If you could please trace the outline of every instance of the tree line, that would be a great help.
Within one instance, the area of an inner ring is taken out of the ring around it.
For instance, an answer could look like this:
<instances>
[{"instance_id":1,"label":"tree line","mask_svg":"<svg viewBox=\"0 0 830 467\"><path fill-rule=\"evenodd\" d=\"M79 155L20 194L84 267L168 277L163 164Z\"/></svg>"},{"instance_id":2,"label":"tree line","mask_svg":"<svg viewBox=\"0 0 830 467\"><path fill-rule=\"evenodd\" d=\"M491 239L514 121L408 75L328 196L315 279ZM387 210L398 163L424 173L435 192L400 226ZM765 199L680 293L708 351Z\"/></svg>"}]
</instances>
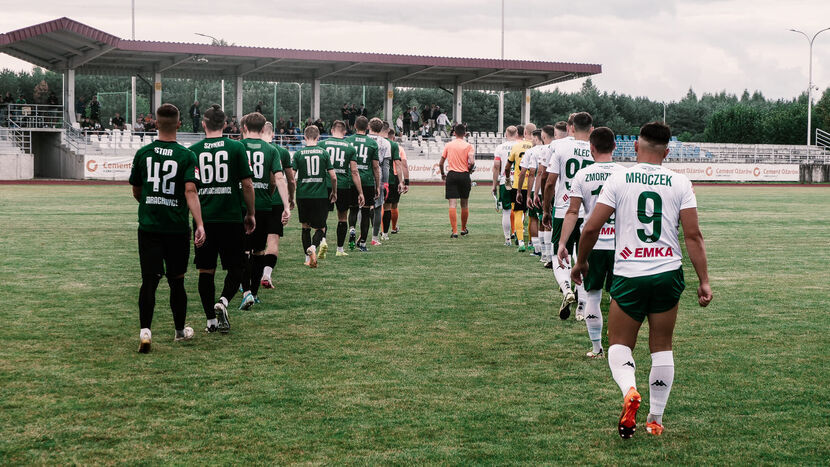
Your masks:
<instances>
[{"instance_id":1,"label":"tree line","mask_svg":"<svg viewBox=\"0 0 830 467\"><path fill-rule=\"evenodd\" d=\"M680 100L666 103L666 121L680 141L757 144L804 144L807 124L807 92L792 99L767 99L758 90L751 94L745 90L741 96L724 92L697 94L690 89ZM646 98L600 90L587 78L578 92L565 93L557 88L549 91L533 90L531 94L531 122L550 123L566 119L569 113L577 110L591 112L597 125L609 126L617 134L636 134L642 123L663 119L664 103ZM243 109L249 113L259 102L268 120L281 117L299 119L298 100L301 91L302 121L311 116L311 85L302 83L302 92L296 83L273 83L246 81L243 85ZM371 116L381 117L385 92L380 86L325 85L321 86L321 118L328 123L338 118L343 104L365 104ZM76 97L82 96L88 101L92 95L99 94L102 123L118 112L126 116L130 77L76 75ZM163 100L174 104L185 113L196 99L201 102L203 110L209 104L221 102L220 80L203 80L162 78ZM60 97L63 75L37 68L30 71L0 70L0 93L11 92L16 99L21 93L28 102L34 103L36 87L42 93L44 83ZM497 131L498 94L494 92L465 91L463 98L463 119L471 131ZM395 117L407 108L436 104L452 115L453 99L451 92L443 89L397 88L394 95ZM813 106L812 126L830 131L830 87ZM505 125L519 122L522 92L506 92L504 105ZM137 114L148 113L153 84L140 78L137 85ZM232 109L234 100L232 83L225 83L225 109ZM183 118L183 130L190 131L190 119Z\"/></svg>"}]
</instances>

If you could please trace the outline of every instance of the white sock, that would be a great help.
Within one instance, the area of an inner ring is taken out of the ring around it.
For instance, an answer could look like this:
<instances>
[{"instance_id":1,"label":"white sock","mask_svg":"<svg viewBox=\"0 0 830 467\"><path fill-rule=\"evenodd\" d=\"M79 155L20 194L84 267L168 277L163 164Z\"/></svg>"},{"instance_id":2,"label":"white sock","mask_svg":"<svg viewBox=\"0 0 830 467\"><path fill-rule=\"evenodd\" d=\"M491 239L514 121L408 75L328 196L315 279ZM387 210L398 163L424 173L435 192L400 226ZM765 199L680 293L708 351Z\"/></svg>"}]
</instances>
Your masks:
<instances>
[{"instance_id":1,"label":"white sock","mask_svg":"<svg viewBox=\"0 0 830 467\"><path fill-rule=\"evenodd\" d=\"M594 353L602 352L601 335L602 337L603 319L600 307L602 293L602 289L589 291L586 293L585 312L585 321L589 337L592 344Z\"/></svg>"},{"instance_id":2,"label":"white sock","mask_svg":"<svg viewBox=\"0 0 830 467\"><path fill-rule=\"evenodd\" d=\"M672 387L674 375L673 351L663 351L651 353L652 361L652 365L649 378L649 387L650 397L649 410L650 418L659 424L662 424L662 416Z\"/></svg>"},{"instance_id":3,"label":"white sock","mask_svg":"<svg viewBox=\"0 0 830 467\"><path fill-rule=\"evenodd\" d=\"M536 237L531 237L531 242L536 252L541 252L541 246L539 237L538 236Z\"/></svg>"},{"instance_id":4,"label":"white sock","mask_svg":"<svg viewBox=\"0 0 830 467\"><path fill-rule=\"evenodd\" d=\"M502 211L502 226L504 235L506 240L509 241L511 238L511 222L512 212L509 208Z\"/></svg>"},{"instance_id":5,"label":"white sock","mask_svg":"<svg viewBox=\"0 0 830 467\"><path fill-rule=\"evenodd\" d=\"M570 266L563 267L559 266L558 262L554 256L553 260L554 264L554 275L556 280L559 285L561 291L564 295L568 290L571 290L570 283Z\"/></svg>"},{"instance_id":6,"label":"white sock","mask_svg":"<svg viewBox=\"0 0 830 467\"><path fill-rule=\"evenodd\" d=\"M545 240L545 244L547 245L547 252L548 256L552 261L557 252L553 251L552 238L553 232L551 231L545 231L543 235Z\"/></svg>"},{"instance_id":7,"label":"white sock","mask_svg":"<svg viewBox=\"0 0 830 467\"><path fill-rule=\"evenodd\" d=\"M372 241L374 242L378 242L378 237L373 235L372 237Z\"/></svg>"},{"instance_id":8,"label":"white sock","mask_svg":"<svg viewBox=\"0 0 830 467\"><path fill-rule=\"evenodd\" d=\"M344 247L337 247L337 252L341 252L340 253L344 252Z\"/></svg>"},{"instance_id":9,"label":"white sock","mask_svg":"<svg viewBox=\"0 0 830 467\"><path fill-rule=\"evenodd\" d=\"M575 286L576 291L578 296L578 305L580 305L584 308L586 301L587 293L584 288L583 283Z\"/></svg>"},{"instance_id":10,"label":"white sock","mask_svg":"<svg viewBox=\"0 0 830 467\"><path fill-rule=\"evenodd\" d=\"M270 280L273 269L273 268L269 266L265 266L263 269L263 273L262 278L266 278Z\"/></svg>"},{"instance_id":11,"label":"white sock","mask_svg":"<svg viewBox=\"0 0 830 467\"><path fill-rule=\"evenodd\" d=\"M214 319L208 319L207 322L207 327L216 326L218 325L218 321L215 317Z\"/></svg>"},{"instance_id":12,"label":"white sock","mask_svg":"<svg viewBox=\"0 0 830 467\"><path fill-rule=\"evenodd\" d=\"M632 353L632 349L626 346L618 344L614 344L609 347L608 354L608 362L614 379L622 392L624 397L632 386L636 388L635 371L635 364Z\"/></svg>"},{"instance_id":13,"label":"white sock","mask_svg":"<svg viewBox=\"0 0 830 467\"><path fill-rule=\"evenodd\" d=\"M305 262L309 262L310 261L310 257L307 255L305 255Z\"/></svg>"}]
</instances>

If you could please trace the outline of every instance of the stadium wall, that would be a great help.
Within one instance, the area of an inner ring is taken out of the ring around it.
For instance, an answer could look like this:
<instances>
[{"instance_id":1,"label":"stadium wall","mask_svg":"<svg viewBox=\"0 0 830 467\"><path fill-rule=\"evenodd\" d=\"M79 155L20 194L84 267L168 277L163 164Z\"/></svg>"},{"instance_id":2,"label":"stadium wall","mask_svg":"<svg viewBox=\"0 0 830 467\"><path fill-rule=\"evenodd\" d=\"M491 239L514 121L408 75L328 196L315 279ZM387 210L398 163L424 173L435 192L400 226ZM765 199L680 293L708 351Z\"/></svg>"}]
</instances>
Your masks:
<instances>
[{"instance_id":1,"label":"stadium wall","mask_svg":"<svg viewBox=\"0 0 830 467\"><path fill-rule=\"evenodd\" d=\"M0 154L0 180L24 180L34 178L34 159L33 154L17 153L15 154Z\"/></svg>"},{"instance_id":2,"label":"stadium wall","mask_svg":"<svg viewBox=\"0 0 830 467\"><path fill-rule=\"evenodd\" d=\"M800 167L800 177L799 181L806 184L819 183L830 183L830 164L802 164Z\"/></svg>"}]
</instances>

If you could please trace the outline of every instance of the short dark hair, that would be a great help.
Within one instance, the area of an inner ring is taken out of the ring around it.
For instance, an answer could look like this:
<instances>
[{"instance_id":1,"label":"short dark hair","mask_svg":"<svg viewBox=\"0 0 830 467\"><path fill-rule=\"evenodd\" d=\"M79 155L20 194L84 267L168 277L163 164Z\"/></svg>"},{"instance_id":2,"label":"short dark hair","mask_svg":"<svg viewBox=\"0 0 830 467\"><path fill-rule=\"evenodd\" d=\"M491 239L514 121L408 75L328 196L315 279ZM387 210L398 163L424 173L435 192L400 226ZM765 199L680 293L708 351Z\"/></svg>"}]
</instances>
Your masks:
<instances>
[{"instance_id":1,"label":"short dark hair","mask_svg":"<svg viewBox=\"0 0 830 467\"><path fill-rule=\"evenodd\" d=\"M305 128L304 133L305 138L310 140L314 140L319 138L320 136L320 132L319 128L315 125L310 125Z\"/></svg>"},{"instance_id":2,"label":"short dark hair","mask_svg":"<svg viewBox=\"0 0 830 467\"><path fill-rule=\"evenodd\" d=\"M467 128L465 124L461 123L454 125L454 134L457 136L461 137L465 136L467 132Z\"/></svg>"},{"instance_id":3,"label":"short dark hair","mask_svg":"<svg viewBox=\"0 0 830 467\"><path fill-rule=\"evenodd\" d=\"M521 137L523 137L524 133L524 125L520 124L518 125L516 125L517 135Z\"/></svg>"},{"instance_id":4,"label":"short dark hair","mask_svg":"<svg viewBox=\"0 0 830 467\"><path fill-rule=\"evenodd\" d=\"M266 119L261 113L257 112L253 112L244 116L242 121L247 130L254 133L260 133L265 125Z\"/></svg>"},{"instance_id":5,"label":"short dark hair","mask_svg":"<svg viewBox=\"0 0 830 467\"><path fill-rule=\"evenodd\" d=\"M589 137L590 144L594 146L599 153L604 154L611 153L616 146L614 133L609 127L600 127L594 129L591 133Z\"/></svg>"},{"instance_id":6,"label":"short dark hair","mask_svg":"<svg viewBox=\"0 0 830 467\"><path fill-rule=\"evenodd\" d=\"M671 138L671 128L662 122L655 121L646 124L642 126L639 133L639 137L654 145L658 145L667 146Z\"/></svg>"},{"instance_id":7,"label":"short dark hair","mask_svg":"<svg viewBox=\"0 0 830 467\"><path fill-rule=\"evenodd\" d=\"M340 128L345 131L346 129L346 125L344 121L340 120L335 120L332 125L331 128L333 130L337 128Z\"/></svg>"},{"instance_id":8,"label":"short dark hair","mask_svg":"<svg viewBox=\"0 0 830 467\"><path fill-rule=\"evenodd\" d=\"M371 130L372 131L378 133L382 131L383 125L384 124L382 120L376 117L373 117L369 122L369 126Z\"/></svg>"},{"instance_id":9,"label":"short dark hair","mask_svg":"<svg viewBox=\"0 0 830 467\"><path fill-rule=\"evenodd\" d=\"M592 117L589 113L585 112L578 112L573 117L573 121L574 131L585 132L590 131L593 121Z\"/></svg>"},{"instance_id":10,"label":"short dark hair","mask_svg":"<svg viewBox=\"0 0 830 467\"><path fill-rule=\"evenodd\" d=\"M552 138L554 137L555 131L556 128L552 125L544 125L541 130L543 132L547 135Z\"/></svg>"},{"instance_id":11,"label":"short dark hair","mask_svg":"<svg viewBox=\"0 0 830 467\"><path fill-rule=\"evenodd\" d=\"M365 116L359 116L355 121L355 122L354 126L357 131L361 131L362 132L367 130L369 121Z\"/></svg>"},{"instance_id":12,"label":"short dark hair","mask_svg":"<svg viewBox=\"0 0 830 467\"><path fill-rule=\"evenodd\" d=\"M564 121L558 121L554 126L555 129L561 132L567 132L567 130L568 122Z\"/></svg>"},{"instance_id":13,"label":"short dark hair","mask_svg":"<svg viewBox=\"0 0 830 467\"><path fill-rule=\"evenodd\" d=\"M532 132L532 136L534 136L540 138L541 138L542 131L541 129L537 129Z\"/></svg>"},{"instance_id":14,"label":"short dark hair","mask_svg":"<svg viewBox=\"0 0 830 467\"><path fill-rule=\"evenodd\" d=\"M168 103L164 103L157 109L156 114L157 126L160 131L169 132L177 130L179 123L179 116L180 114L178 109L175 105Z\"/></svg>"},{"instance_id":15,"label":"short dark hair","mask_svg":"<svg viewBox=\"0 0 830 467\"><path fill-rule=\"evenodd\" d=\"M218 131L225 127L225 111L217 104L213 104L205 112L202 116L202 121L204 121L207 129L211 131ZM195 127L192 131L198 131Z\"/></svg>"},{"instance_id":16,"label":"short dark hair","mask_svg":"<svg viewBox=\"0 0 830 467\"><path fill-rule=\"evenodd\" d=\"M568 118L567 122L566 122L568 126L573 126L575 113L571 113Z\"/></svg>"},{"instance_id":17,"label":"short dark hair","mask_svg":"<svg viewBox=\"0 0 830 467\"><path fill-rule=\"evenodd\" d=\"M388 137L393 138L396 136L396 133L394 129L390 128L389 128L387 132Z\"/></svg>"},{"instance_id":18,"label":"short dark hair","mask_svg":"<svg viewBox=\"0 0 830 467\"><path fill-rule=\"evenodd\" d=\"M381 131L383 131L385 129L389 129L390 127L389 123L384 121L382 127Z\"/></svg>"}]
</instances>

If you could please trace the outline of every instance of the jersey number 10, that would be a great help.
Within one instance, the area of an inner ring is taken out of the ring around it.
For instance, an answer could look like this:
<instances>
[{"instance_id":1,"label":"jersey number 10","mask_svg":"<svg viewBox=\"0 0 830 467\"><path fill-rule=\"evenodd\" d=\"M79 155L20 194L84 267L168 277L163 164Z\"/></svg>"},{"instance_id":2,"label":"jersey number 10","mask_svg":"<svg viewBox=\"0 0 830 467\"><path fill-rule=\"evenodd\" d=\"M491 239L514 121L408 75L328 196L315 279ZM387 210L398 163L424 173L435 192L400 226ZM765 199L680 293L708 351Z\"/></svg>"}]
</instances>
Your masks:
<instances>
[{"instance_id":1,"label":"jersey number 10","mask_svg":"<svg viewBox=\"0 0 830 467\"><path fill-rule=\"evenodd\" d=\"M306 171L307 175L311 175L314 176L319 175L320 167L320 160L319 156L316 155L312 156L306 157Z\"/></svg>"}]
</instances>

